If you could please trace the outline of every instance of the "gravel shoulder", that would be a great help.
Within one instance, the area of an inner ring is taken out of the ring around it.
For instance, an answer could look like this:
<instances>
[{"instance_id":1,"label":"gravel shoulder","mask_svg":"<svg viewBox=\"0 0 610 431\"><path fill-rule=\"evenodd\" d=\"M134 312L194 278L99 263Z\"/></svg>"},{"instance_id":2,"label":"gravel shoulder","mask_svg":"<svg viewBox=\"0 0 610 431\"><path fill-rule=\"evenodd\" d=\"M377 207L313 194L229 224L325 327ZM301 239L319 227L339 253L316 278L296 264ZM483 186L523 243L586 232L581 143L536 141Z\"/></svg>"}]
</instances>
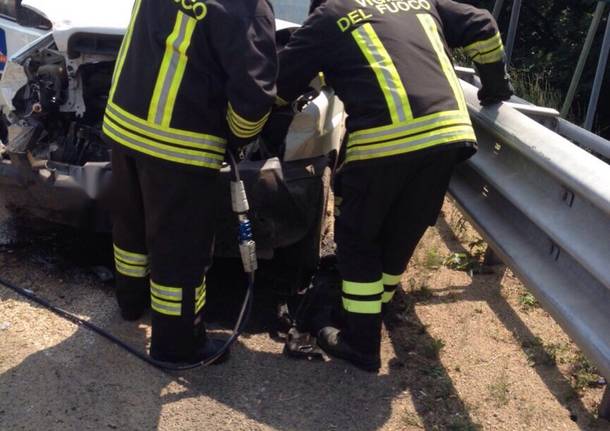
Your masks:
<instances>
[{"instance_id":1,"label":"gravel shoulder","mask_svg":"<svg viewBox=\"0 0 610 431\"><path fill-rule=\"evenodd\" d=\"M568 337L535 302L511 272L497 267L480 274L475 261L480 256L469 247L478 239L448 201L437 226L429 230L403 280L403 291L396 300L384 331L381 374L365 374L339 361L313 362L290 360L282 355L282 344L271 339L265 326L251 330L238 343L226 365L177 374L166 374L152 368L95 335L64 320L0 287L0 430L94 430L104 429L137 430L151 429L170 430L212 429L217 430L476 430L609 430L610 424L594 417L604 384L582 377L582 359ZM77 237L68 242L54 234L38 233L26 241L12 235L11 221L0 213L0 276L35 292L62 307L99 325L144 350L150 333L148 317L134 324L120 321L111 285L102 282L78 261L82 247L95 250L108 246L91 239ZM452 260L468 259L466 267L458 270Z\"/></svg>"}]
</instances>

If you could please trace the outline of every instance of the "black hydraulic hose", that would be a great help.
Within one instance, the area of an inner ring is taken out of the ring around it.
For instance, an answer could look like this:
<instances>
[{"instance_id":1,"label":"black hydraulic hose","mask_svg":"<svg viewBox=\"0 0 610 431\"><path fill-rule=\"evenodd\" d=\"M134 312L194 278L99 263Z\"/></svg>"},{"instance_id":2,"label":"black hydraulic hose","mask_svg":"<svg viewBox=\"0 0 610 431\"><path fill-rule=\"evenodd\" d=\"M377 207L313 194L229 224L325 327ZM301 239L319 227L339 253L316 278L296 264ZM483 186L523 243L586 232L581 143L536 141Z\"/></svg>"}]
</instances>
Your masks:
<instances>
[{"instance_id":1,"label":"black hydraulic hose","mask_svg":"<svg viewBox=\"0 0 610 431\"><path fill-rule=\"evenodd\" d=\"M114 335L96 325L52 304L48 301L38 296L33 291L18 286L0 277L0 286L7 288L37 304L51 311L61 317L75 324L88 329L106 339L145 362L157 368L167 371L185 371L204 366L210 365L227 352L230 347L239 337L249 317L252 305L253 293L255 280L254 271L248 274L248 284L244 300L231 335L225 342L221 349L215 354L205 360L191 364L179 365L155 360L145 353L136 349L130 345ZM240 177L236 160L231 151L229 151L231 166L232 176L235 181L240 181Z\"/></svg>"},{"instance_id":2,"label":"black hydraulic hose","mask_svg":"<svg viewBox=\"0 0 610 431\"><path fill-rule=\"evenodd\" d=\"M138 350L114 335L96 325L52 304L48 301L38 296L30 290L17 286L6 280L0 277L0 285L11 290L33 302L51 311L61 317L77 325L88 329L113 343L147 363L157 368L169 371L183 371L204 366L209 365L223 355L228 348L236 341L242 331L251 307L253 289L254 281L254 277L251 277L242 307L232 334L218 353L204 361L192 364L184 365L176 365L155 360L146 354Z\"/></svg>"}]
</instances>

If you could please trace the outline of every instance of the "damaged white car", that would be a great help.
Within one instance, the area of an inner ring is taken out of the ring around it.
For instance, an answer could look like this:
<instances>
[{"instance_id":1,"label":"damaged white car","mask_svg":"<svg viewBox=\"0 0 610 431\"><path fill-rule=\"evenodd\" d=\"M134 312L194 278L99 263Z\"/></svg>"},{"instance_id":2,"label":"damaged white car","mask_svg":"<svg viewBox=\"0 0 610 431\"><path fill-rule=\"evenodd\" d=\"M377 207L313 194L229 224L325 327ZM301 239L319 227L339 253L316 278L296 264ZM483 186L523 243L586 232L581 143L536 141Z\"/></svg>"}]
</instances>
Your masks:
<instances>
[{"instance_id":1,"label":"damaged white car","mask_svg":"<svg viewBox=\"0 0 610 431\"><path fill-rule=\"evenodd\" d=\"M0 203L16 216L30 220L42 219L83 229L107 231L110 227L107 213L99 202L101 187L111 176L110 149L101 137L101 126L115 60L130 16L132 2L125 0L90 1L86 0L24 0L18 5L51 25L50 30L14 54L7 63L0 84L0 103L4 120L0 148ZM293 110L275 113L276 117L259 142L247 149L245 158L240 165L252 205L252 218L260 257L269 259L294 285L290 289L298 289L309 280L317 264L321 229L323 224L330 174L343 137L345 116L342 105L329 88L320 88L305 96ZM221 207L216 249L217 255L238 256L227 185L226 199L218 203ZM304 18L309 3L275 0L276 12L289 11ZM278 48L284 44L297 24L277 20ZM228 181L227 167L222 176Z\"/></svg>"}]
</instances>

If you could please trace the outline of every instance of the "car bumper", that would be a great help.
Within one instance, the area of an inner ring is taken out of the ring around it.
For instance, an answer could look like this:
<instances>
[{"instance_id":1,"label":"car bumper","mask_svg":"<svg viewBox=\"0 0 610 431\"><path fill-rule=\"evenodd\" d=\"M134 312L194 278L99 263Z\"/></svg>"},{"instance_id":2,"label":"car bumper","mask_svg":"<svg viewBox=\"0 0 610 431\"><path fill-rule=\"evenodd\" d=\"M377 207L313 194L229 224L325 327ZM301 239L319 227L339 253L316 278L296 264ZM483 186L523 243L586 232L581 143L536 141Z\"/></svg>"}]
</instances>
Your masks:
<instances>
[{"instance_id":1,"label":"car bumper","mask_svg":"<svg viewBox=\"0 0 610 431\"><path fill-rule=\"evenodd\" d=\"M0 203L18 217L34 220L43 220L80 229L99 232L108 232L111 228L110 217L105 209L103 191L111 180L111 166L110 162L88 163L83 166L77 166L45 161L44 166L38 166L24 154L10 154L10 160L0 160ZM328 158L323 156L312 159L282 163L276 158L260 161L244 161L240 163L240 174L245 183L251 208L251 217L260 257L271 258L275 249L289 246L301 240L319 220L324 191L322 177L328 166ZM221 185L223 192L218 202L218 220L216 230L216 255L226 257L237 257L237 225L231 209L229 188L230 170L226 168L221 171Z\"/></svg>"}]
</instances>

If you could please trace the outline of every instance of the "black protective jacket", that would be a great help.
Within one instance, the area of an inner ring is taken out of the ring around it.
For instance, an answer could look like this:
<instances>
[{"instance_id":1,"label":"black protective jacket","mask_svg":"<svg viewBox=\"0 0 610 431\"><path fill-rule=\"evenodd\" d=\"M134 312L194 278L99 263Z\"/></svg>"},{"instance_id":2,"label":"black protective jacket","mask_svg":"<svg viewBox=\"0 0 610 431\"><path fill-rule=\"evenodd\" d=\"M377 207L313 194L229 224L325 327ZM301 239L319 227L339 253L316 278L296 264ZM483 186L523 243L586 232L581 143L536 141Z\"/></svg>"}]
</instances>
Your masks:
<instances>
[{"instance_id":1,"label":"black protective jacket","mask_svg":"<svg viewBox=\"0 0 610 431\"><path fill-rule=\"evenodd\" d=\"M262 129L275 98L275 83L277 72L274 17L271 5L265 0L136 0L131 21L118 56L103 127L104 133L111 140L136 152L174 163L217 170L223 163L226 144L238 145L253 139Z\"/></svg>"},{"instance_id":2,"label":"black protective jacket","mask_svg":"<svg viewBox=\"0 0 610 431\"><path fill-rule=\"evenodd\" d=\"M280 53L280 75L278 79L278 99L280 103L291 101L300 95L320 71L345 104L349 136L346 157L348 163L386 159L409 155L418 150L465 147L470 155L476 141L462 91L452 64L449 48L462 47L478 66L485 68L485 79L503 83L503 88L509 85L504 65L504 51L497 24L487 11L449 0L328 0L312 14Z\"/></svg>"}]
</instances>

